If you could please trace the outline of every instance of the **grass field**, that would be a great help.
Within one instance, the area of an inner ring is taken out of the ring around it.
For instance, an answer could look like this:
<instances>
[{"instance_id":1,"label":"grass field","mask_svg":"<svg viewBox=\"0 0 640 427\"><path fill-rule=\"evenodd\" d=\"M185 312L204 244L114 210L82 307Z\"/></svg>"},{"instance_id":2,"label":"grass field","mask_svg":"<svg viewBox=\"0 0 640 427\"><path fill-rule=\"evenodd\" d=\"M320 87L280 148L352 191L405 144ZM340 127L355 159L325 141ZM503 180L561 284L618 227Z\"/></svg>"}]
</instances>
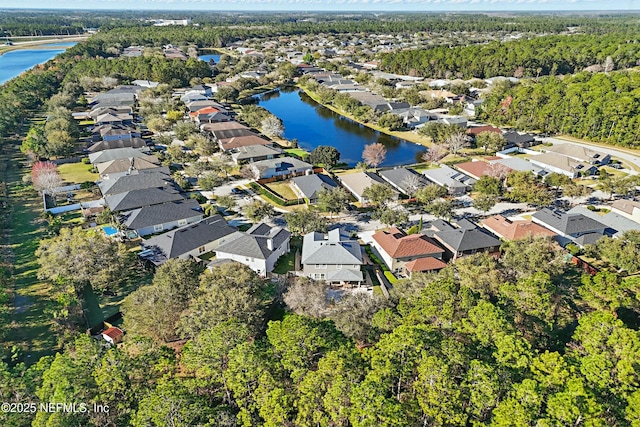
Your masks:
<instances>
[{"instance_id":1,"label":"grass field","mask_svg":"<svg viewBox=\"0 0 640 427\"><path fill-rule=\"evenodd\" d=\"M297 196L291 187L291 186L289 181L283 181L281 182L277 182L265 184L265 186L272 190L283 198L287 200L294 200L299 198Z\"/></svg>"},{"instance_id":2,"label":"grass field","mask_svg":"<svg viewBox=\"0 0 640 427\"><path fill-rule=\"evenodd\" d=\"M99 174L90 172L91 165L88 165L80 162L78 163L71 163L59 165L58 168L60 175L64 182L70 184L80 184L87 181L95 182L99 177Z\"/></svg>"},{"instance_id":3,"label":"grass field","mask_svg":"<svg viewBox=\"0 0 640 427\"><path fill-rule=\"evenodd\" d=\"M308 156L309 153L305 150L300 148L291 148L289 149L285 149L285 152L291 154L292 154L301 158L304 159Z\"/></svg>"},{"instance_id":4,"label":"grass field","mask_svg":"<svg viewBox=\"0 0 640 427\"><path fill-rule=\"evenodd\" d=\"M300 237L293 237L290 242L290 252L282 256L278 261L273 271L274 273L279 274L285 274L290 271L295 271L295 260L296 252L301 249L302 242Z\"/></svg>"},{"instance_id":5,"label":"grass field","mask_svg":"<svg viewBox=\"0 0 640 427\"><path fill-rule=\"evenodd\" d=\"M4 243L9 250L3 257L4 263L14 267L11 273L13 304L14 308L7 334L8 340L6 344L8 348L15 346L22 350L23 357L22 361L28 364L36 362L42 356L53 353L57 348L57 338L53 331L52 312L55 305L51 298L51 286L37 279L38 264L34 254L45 229L45 224L40 215L42 211L41 200L37 193L22 184L22 176L29 171L22 168L23 157L19 150L19 141L6 141L2 148L1 162L6 166L3 171L3 179L7 184L9 192L9 216L8 221L10 228L3 237Z\"/></svg>"}]
</instances>

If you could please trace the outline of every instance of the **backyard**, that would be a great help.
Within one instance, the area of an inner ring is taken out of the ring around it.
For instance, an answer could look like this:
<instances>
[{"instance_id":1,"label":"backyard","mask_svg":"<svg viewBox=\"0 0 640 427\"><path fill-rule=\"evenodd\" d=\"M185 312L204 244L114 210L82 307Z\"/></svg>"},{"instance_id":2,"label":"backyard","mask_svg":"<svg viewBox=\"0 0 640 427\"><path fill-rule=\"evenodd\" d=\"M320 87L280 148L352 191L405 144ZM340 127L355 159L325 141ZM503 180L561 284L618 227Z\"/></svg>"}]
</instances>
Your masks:
<instances>
[{"instance_id":1,"label":"backyard","mask_svg":"<svg viewBox=\"0 0 640 427\"><path fill-rule=\"evenodd\" d=\"M302 240L300 236L296 236L291 238L290 245L290 252L280 257L273 271L274 273L279 274L285 274L291 271L295 271L295 258L297 253L301 250L302 244Z\"/></svg>"},{"instance_id":2,"label":"backyard","mask_svg":"<svg viewBox=\"0 0 640 427\"><path fill-rule=\"evenodd\" d=\"M281 181L265 184L264 185L271 190L283 198L287 200L294 200L298 199L298 197L293 190L291 186L290 181Z\"/></svg>"},{"instance_id":3,"label":"backyard","mask_svg":"<svg viewBox=\"0 0 640 427\"><path fill-rule=\"evenodd\" d=\"M62 164L57 167L61 177L66 184L80 184L87 181L94 182L99 178L99 175L90 171L91 165L80 162L76 163L72 163Z\"/></svg>"}]
</instances>

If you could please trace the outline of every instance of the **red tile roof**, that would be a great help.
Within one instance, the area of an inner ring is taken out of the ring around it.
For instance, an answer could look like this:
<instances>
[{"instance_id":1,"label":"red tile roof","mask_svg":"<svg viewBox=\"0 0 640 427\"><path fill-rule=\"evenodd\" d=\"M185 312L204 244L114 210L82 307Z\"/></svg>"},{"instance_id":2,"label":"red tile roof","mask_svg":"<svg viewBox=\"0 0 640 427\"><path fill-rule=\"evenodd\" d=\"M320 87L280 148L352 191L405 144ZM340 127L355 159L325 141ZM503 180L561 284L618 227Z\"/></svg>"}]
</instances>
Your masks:
<instances>
[{"instance_id":1,"label":"red tile roof","mask_svg":"<svg viewBox=\"0 0 640 427\"><path fill-rule=\"evenodd\" d=\"M195 112L191 112L190 115L191 117L195 117L200 115L204 115L217 112L221 112L221 110L217 108L209 106L196 111Z\"/></svg>"},{"instance_id":2,"label":"red tile roof","mask_svg":"<svg viewBox=\"0 0 640 427\"><path fill-rule=\"evenodd\" d=\"M474 137L483 132L492 132L502 134L502 131L498 128L491 126L478 126L476 127L471 127L467 129L467 134L470 135L474 136Z\"/></svg>"},{"instance_id":3,"label":"red tile roof","mask_svg":"<svg viewBox=\"0 0 640 427\"><path fill-rule=\"evenodd\" d=\"M437 254L441 254L445 251L436 244L433 240L426 236L421 234L416 234L408 235L393 226L389 231L379 231L372 236L375 241L379 244L381 248L393 258L400 258L414 256Z\"/></svg>"},{"instance_id":4,"label":"red tile roof","mask_svg":"<svg viewBox=\"0 0 640 427\"><path fill-rule=\"evenodd\" d=\"M469 162L461 163L455 165L455 167L465 173L474 178L478 179L484 175L490 175L493 169L491 165L483 161L473 161Z\"/></svg>"},{"instance_id":5,"label":"red tile roof","mask_svg":"<svg viewBox=\"0 0 640 427\"><path fill-rule=\"evenodd\" d=\"M516 240L524 238L530 235L533 236L548 236L552 237L557 234L531 221L523 220L512 221L500 215L496 215L482 220L482 224L488 229L504 239L511 240Z\"/></svg>"},{"instance_id":6,"label":"red tile roof","mask_svg":"<svg viewBox=\"0 0 640 427\"><path fill-rule=\"evenodd\" d=\"M406 270L412 272L416 272L433 271L440 270L446 267L447 264L441 260L433 257L428 257L424 258L419 258L415 260L408 262L405 266Z\"/></svg>"}]
</instances>

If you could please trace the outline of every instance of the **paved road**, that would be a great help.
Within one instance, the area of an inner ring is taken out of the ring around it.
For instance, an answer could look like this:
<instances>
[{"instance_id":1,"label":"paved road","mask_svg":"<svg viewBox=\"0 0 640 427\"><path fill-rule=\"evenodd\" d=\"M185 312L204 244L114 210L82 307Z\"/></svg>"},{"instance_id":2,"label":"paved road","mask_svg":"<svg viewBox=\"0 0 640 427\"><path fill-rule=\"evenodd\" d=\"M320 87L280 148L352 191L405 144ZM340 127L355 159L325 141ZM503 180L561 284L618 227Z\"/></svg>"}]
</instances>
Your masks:
<instances>
[{"instance_id":1,"label":"paved road","mask_svg":"<svg viewBox=\"0 0 640 427\"><path fill-rule=\"evenodd\" d=\"M557 138L550 137L548 138L543 138L543 142L549 142L555 144L566 144L578 146L587 146L591 147L595 150L603 152L623 160L627 162L631 163L639 169L640 169L640 155L633 154L623 151L617 149L612 147L604 147L600 145L591 144L586 142L584 143L579 143ZM632 174L638 174L638 171L628 170L628 169L624 170Z\"/></svg>"}]
</instances>

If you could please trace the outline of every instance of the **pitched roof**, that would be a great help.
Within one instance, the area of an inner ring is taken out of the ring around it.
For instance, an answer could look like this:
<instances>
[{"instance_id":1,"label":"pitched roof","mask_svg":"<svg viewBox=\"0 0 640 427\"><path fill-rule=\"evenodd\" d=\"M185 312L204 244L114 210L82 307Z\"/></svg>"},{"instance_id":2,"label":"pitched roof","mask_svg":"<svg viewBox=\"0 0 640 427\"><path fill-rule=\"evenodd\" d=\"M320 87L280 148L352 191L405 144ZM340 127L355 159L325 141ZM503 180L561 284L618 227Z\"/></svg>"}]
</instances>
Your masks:
<instances>
[{"instance_id":1,"label":"pitched roof","mask_svg":"<svg viewBox=\"0 0 640 427\"><path fill-rule=\"evenodd\" d=\"M587 163L581 162L569 157L555 153L548 152L530 157L530 162L540 164L543 168L546 166L554 167L568 172L575 173L589 170L589 169L595 167Z\"/></svg>"},{"instance_id":2,"label":"pitched roof","mask_svg":"<svg viewBox=\"0 0 640 427\"><path fill-rule=\"evenodd\" d=\"M248 146L237 147L232 154L231 157L237 161L245 160L257 157L268 156L276 156L284 153L284 151L280 148L267 145L250 145Z\"/></svg>"},{"instance_id":3,"label":"pitched roof","mask_svg":"<svg viewBox=\"0 0 640 427\"><path fill-rule=\"evenodd\" d=\"M219 215L215 215L192 224L187 225L167 232L151 238L147 240L143 243L146 248L158 251L155 260L158 264L170 259L179 257L193 250L232 234L236 233L237 229L231 226Z\"/></svg>"},{"instance_id":4,"label":"pitched roof","mask_svg":"<svg viewBox=\"0 0 640 427\"><path fill-rule=\"evenodd\" d=\"M439 231L434 234L434 238L447 246L456 252L483 249L501 245L501 242L496 238L478 228L473 229L457 229L446 231Z\"/></svg>"},{"instance_id":5,"label":"pitched roof","mask_svg":"<svg viewBox=\"0 0 640 427\"><path fill-rule=\"evenodd\" d=\"M475 137L481 133L486 132L491 132L495 133L502 134L502 131L498 128L492 126L486 125L488 126L479 126L469 127L466 132L467 134Z\"/></svg>"},{"instance_id":6,"label":"pitched roof","mask_svg":"<svg viewBox=\"0 0 640 427\"><path fill-rule=\"evenodd\" d=\"M223 150L229 150L245 146L258 145L267 145L271 144L271 142L260 137L256 134L250 131L249 130L250 134L243 135L232 137L228 139L221 139L221 145Z\"/></svg>"},{"instance_id":7,"label":"pitched roof","mask_svg":"<svg viewBox=\"0 0 640 427\"><path fill-rule=\"evenodd\" d=\"M91 164L95 164L123 158L142 157L148 157L149 149L145 147L139 149L129 147L125 148L119 148L110 150L106 150L89 154L89 159Z\"/></svg>"},{"instance_id":8,"label":"pitched roof","mask_svg":"<svg viewBox=\"0 0 640 427\"><path fill-rule=\"evenodd\" d=\"M412 169L401 167L380 171L378 173L382 178L391 184L391 185L405 194L411 193L414 189L410 188L410 183L415 182L418 189L429 184L429 181L423 176L414 172Z\"/></svg>"},{"instance_id":9,"label":"pitched roof","mask_svg":"<svg viewBox=\"0 0 640 427\"><path fill-rule=\"evenodd\" d=\"M202 217L203 214L199 204L195 199L187 199L174 202L168 202L139 208L134 210L121 213L121 222L130 229L136 230L152 226L195 217L199 215Z\"/></svg>"},{"instance_id":10,"label":"pitched roof","mask_svg":"<svg viewBox=\"0 0 640 427\"><path fill-rule=\"evenodd\" d=\"M248 127L242 124L235 121L228 122L210 123L202 125L202 131L208 131L213 133L218 131L222 131L236 129L249 129Z\"/></svg>"},{"instance_id":11,"label":"pitched roof","mask_svg":"<svg viewBox=\"0 0 640 427\"><path fill-rule=\"evenodd\" d=\"M581 214L597 221L607 226L606 234L618 237L622 235L625 231L636 230L640 230L640 224L622 215L612 211L605 214L601 215L588 209L583 206L577 206L568 211L569 214Z\"/></svg>"},{"instance_id":12,"label":"pitched roof","mask_svg":"<svg viewBox=\"0 0 640 427\"><path fill-rule=\"evenodd\" d=\"M388 255L394 258L399 258L437 254L441 254L445 251L430 238L425 235L419 234L414 234L408 235L396 227L392 227L387 231L378 231L372 237Z\"/></svg>"},{"instance_id":13,"label":"pitched roof","mask_svg":"<svg viewBox=\"0 0 640 427\"><path fill-rule=\"evenodd\" d=\"M358 172L340 176L339 178L342 183L359 196L361 196L365 189L375 184L382 184L387 183L377 175L371 172Z\"/></svg>"},{"instance_id":14,"label":"pitched roof","mask_svg":"<svg viewBox=\"0 0 640 427\"><path fill-rule=\"evenodd\" d=\"M465 188L474 184L475 184L476 180L460 172L455 170L448 166L442 165L440 168L427 170L422 173L430 180L440 185L452 188Z\"/></svg>"},{"instance_id":15,"label":"pitched roof","mask_svg":"<svg viewBox=\"0 0 640 427\"><path fill-rule=\"evenodd\" d=\"M148 146L146 140L139 138L135 137L131 138L96 142L87 149L88 152L92 153L100 151L107 150L130 147L133 148L139 148Z\"/></svg>"},{"instance_id":16,"label":"pitched roof","mask_svg":"<svg viewBox=\"0 0 640 427\"><path fill-rule=\"evenodd\" d=\"M361 270L349 269L335 269L337 270L328 271L327 274L326 279L331 282L335 282L339 281L344 282L359 282L363 281L363 274Z\"/></svg>"},{"instance_id":17,"label":"pitched roof","mask_svg":"<svg viewBox=\"0 0 640 427\"><path fill-rule=\"evenodd\" d=\"M298 188L301 191L305 198L312 200L317 198L317 193L322 189L332 189L338 186L336 182L328 176L323 174L313 174L304 176L295 177L291 180Z\"/></svg>"},{"instance_id":18,"label":"pitched roof","mask_svg":"<svg viewBox=\"0 0 640 427\"><path fill-rule=\"evenodd\" d=\"M124 333L120 328L114 327L110 327L101 333L104 337L105 335L112 339L115 343L115 341L119 341L123 337Z\"/></svg>"},{"instance_id":19,"label":"pitched roof","mask_svg":"<svg viewBox=\"0 0 640 427\"><path fill-rule=\"evenodd\" d=\"M159 167L160 161L154 156L145 156L143 157L127 158L117 159L102 163L96 165L99 175L125 172L131 169L140 170L153 169Z\"/></svg>"},{"instance_id":20,"label":"pitched roof","mask_svg":"<svg viewBox=\"0 0 640 427\"><path fill-rule=\"evenodd\" d=\"M278 171L282 171L292 169L309 168L310 170L313 166L308 163L293 157L279 157L281 158L268 159L255 162L251 163L252 166L258 170L262 168L270 169L274 168Z\"/></svg>"},{"instance_id":21,"label":"pitched roof","mask_svg":"<svg viewBox=\"0 0 640 427\"><path fill-rule=\"evenodd\" d=\"M441 260L433 257L426 257L422 258L418 258L405 264L406 271L414 272L435 271L445 268L447 264Z\"/></svg>"},{"instance_id":22,"label":"pitched roof","mask_svg":"<svg viewBox=\"0 0 640 427\"><path fill-rule=\"evenodd\" d=\"M613 202L611 206L613 208L625 213L629 215L633 215L635 209L640 210L640 203L634 200L624 199L620 199Z\"/></svg>"},{"instance_id":23,"label":"pitched roof","mask_svg":"<svg viewBox=\"0 0 640 427\"><path fill-rule=\"evenodd\" d=\"M498 236L508 240L516 240L524 238L528 236L536 236L541 235L553 237L557 234L531 221L523 220L519 220L513 221L501 215L496 215L482 220L483 226Z\"/></svg>"},{"instance_id":24,"label":"pitched roof","mask_svg":"<svg viewBox=\"0 0 640 427\"><path fill-rule=\"evenodd\" d=\"M467 162L456 164L455 167L473 178L478 179L482 176L487 175L491 175L494 170L491 164L484 161L470 161L472 162Z\"/></svg>"},{"instance_id":25,"label":"pitched roof","mask_svg":"<svg viewBox=\"0 0 640 427\"><path fill-rule=\"evenodd\" d=\"M98 185L101 191L104 196L117 194L134 190L150 188L173 187L174 184L170 176L164 173L155 172L153 170L147 173L141 173L122 176L113 179L109 179L98 182Z\"/></svg>"},{"instance_id":26,"label":"pitched roof","mask_svg":"<svg viewBox=\"0 0 640 427\"><path fill-rule=\"evenodd\" d=\"M545 148L545 151L563 155L574 159L578 161L589 163L593 161L600 161L608 155L605 153L593 150L586 147L570 144L556 144Z\"/></svg>"},{"instance_id":27,"label":"pitched roof","mask_svg":"<svg viewBox=\"0 0 640 427\"><path fill-rule=\"evenodd\" d=\"M303 238L303 245L301 259L301 264L319 264L336 265L351 264L362 265L362 257L360 245L356 240L352 240L338 229L335 229L326 234L315 232L306 234Z\"/></svg>"},{"instance_id":28,"label":"pitched roof","mask_svg":"<svg viewBox=\"0 0 640 427\"><path fill-rule=\"evenodd\" d=\"M146 206L182 200L185 198L175 189L147 188L125 192L110 196L105 196L105 202L112 212L116 212L135 209Z\"/></svg>"},{"instance_id":29,"label":"pitched roof","mask_svg":"<svg viewBox=\"0 0 640 427\"><path fill-rule=\"evenodd\" d=\"M598 231L608 228L600 222L581 214L561 212L544 208L531 216L539 222L563 233L568 235Z\"/></svg>"},{"instance_id":30,"label":"pitched roof","mask_svg":"<svg viewBox=\"0 0 640 427\"><path fill-rule=\"evenodd\" d=\"M265 260L269 258L271 254L290 238L291 234L290 232L280 227L272 227L264 223L259 223L250 228L246 233L238 232L233 239L217 248L216 253L218 258L224 258L224 253L238 255ZM269 246L269 240L271 240L271 249Z\"/></svg>"}]
</instances>

